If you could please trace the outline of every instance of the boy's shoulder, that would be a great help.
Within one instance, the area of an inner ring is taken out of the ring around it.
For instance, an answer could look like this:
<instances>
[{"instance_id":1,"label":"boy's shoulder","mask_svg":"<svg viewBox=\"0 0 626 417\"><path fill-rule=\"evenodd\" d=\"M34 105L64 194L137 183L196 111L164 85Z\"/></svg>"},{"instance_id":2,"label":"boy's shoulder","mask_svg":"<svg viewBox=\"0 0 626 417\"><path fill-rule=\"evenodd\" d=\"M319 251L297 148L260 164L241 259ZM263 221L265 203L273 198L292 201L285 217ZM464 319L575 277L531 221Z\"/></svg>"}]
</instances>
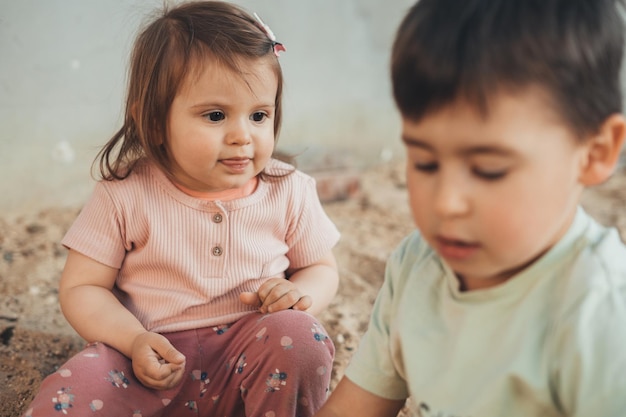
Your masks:
<instances>
[{"instance_id":1,"label":"boy's shoulder","mask_svg":"<svg viewBox=\"0 0 626 417\"><path fill-rule=\"evenodd\" d=\"M624 330L626 326L626 248L616 229L604 227L593 223L580 241L580 245L568 267L564 272L565 277L557 277L562 283L551 292L550 303L555 309L546 345L555 374L562 388L559 393L564 404L579 404L583 409L594 403L586 396L608 391L621 392L626 388L626 379L622 376L626 370L626 356L624 348L626 337ZM606 409L616 406L623 407L623 402L618 395L604 399ZM596 413L584 413L584 415L599 415ZM604 415L618 415L613 412Z\"/></svg>"},{"instance_id":2,"label":"boy's shoulder","mask_svg":"<svg viewBox=\"0 0 626 417\"><path fill-rule=\"evenodd\" d=\"M573 263L572 274L579 277L594 286L612 286L618 283L626 282L626 246L620 236L617 228L604 226L589 216L588 225L574 249L575 253ZM589 279L591 274L602 279Z\"/></svg>"},{"instance_id":3,"label":"boy's shoulder","mask_svg":"<svg viewBox=\"0 0 626 417\"><path fill-rule=\"evenodd\" d=\"M413 263L418 262L426 258L430 258L434 256L436 252L426 243L418 229L416 229L410 233L402 239L402 240L396 247L392 253L391 257L395 262L404 263L408 262Z\"/></svg>"},{"instance_id":4,"label":"boy's shoulder","mask_svg":"<svg viewBox=\"0 0 626 417\"><path fill-rule=\"evenodd\" d=\"M562 281L563 285L559 292L571 303L577 303L583 300L596 300L607 297L611 298L621 293L620 299L626 304L626 246L621 239L617 229L604 226L591 219L587 229L573 248L573 257L567 272L567 278ZM571 310L571 306L566 303L564 307Z\"/></svg>"},{"instance_id":5,"label":"boy's shoulder","mask_svg":"<svg viewBox=\"0 0 626 417\"><path fill-rule=\"evenodd\" d=\"M423 238L419 230L416 229L406 236L394 249L388 259L386 264L387 270L386 276L397 290L404 288L413 277L417 276L421 277L412 285L424 286L435 285L437 281L445 275L445 269L441 260L430 246Z\"/></svg>"}]
</instances>

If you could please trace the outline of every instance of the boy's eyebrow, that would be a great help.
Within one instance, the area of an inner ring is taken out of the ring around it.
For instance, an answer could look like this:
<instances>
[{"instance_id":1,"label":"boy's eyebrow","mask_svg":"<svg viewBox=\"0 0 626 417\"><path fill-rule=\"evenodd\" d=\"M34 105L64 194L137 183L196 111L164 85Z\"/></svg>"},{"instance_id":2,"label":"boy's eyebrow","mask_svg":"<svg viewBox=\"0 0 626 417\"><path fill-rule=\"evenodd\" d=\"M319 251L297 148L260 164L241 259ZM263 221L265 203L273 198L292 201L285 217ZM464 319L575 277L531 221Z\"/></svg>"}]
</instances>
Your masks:
<instances>
[{"instance_id":1,"label":"boy's eyebrow","mask_svg":"<svg viewBox=\"0 0 626 417\"><path fill-rule=\"evenodd\" d=\"M401 138L405 145L410 146L422 148L426 150L433 150L431 146L424 142L418 139L404 135L403 134Z\"/></svg>"},{"instance_id":2,"label":"boy's eyebrow","mask_svg":"<svg viewBox=\"0 0 626 417\"><path fill-rule=\"evenodd\" d=\"M469 156L485 154L504 156L513 156L514 152L510 149L499 146L491 145L481 145L479 146L472 146L460 149L458 153L462 156ZM418 147L428 151L434 152L434 148L426 142L415 138L403 135L402 140L406 146Z\"/></svg>"},{"instance_id":3,"label":"boy's eyebrow","mask_svg":"<svg viewBox=\"0 0 626 417\"><path fill-rule=\"evenodd\" d=\"M470 147L466 149L462 149L460 153L464 156L468 156L484 154L503 156L511 156L515 153L510 150L502 147L496 146L491 146L486 145L480 146Z\"/></svg>"}]
</instances>

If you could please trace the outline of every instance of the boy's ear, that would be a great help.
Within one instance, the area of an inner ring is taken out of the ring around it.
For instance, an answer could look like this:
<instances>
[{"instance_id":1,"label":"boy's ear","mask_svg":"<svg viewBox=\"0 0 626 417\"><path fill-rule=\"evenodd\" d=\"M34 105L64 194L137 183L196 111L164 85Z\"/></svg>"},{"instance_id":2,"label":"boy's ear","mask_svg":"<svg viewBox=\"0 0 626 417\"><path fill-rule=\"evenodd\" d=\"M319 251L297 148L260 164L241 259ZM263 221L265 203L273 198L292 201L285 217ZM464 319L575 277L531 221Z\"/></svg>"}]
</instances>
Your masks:
<instances>
[{"instance_id":1,"label":"boy's ear","mask_svg":"<svg viewBox=\"0 0 626 417\"><path fill-rule=\"evenodd\" d=\"M613 173L617 165L625 138L626 134L626 120L622 114L613 114L606 119L602 125L598 133L589 138L587 150L581 171L580 182L586 186L591 186L599 184L607 180Z\"/></svg>"}]
</instances>

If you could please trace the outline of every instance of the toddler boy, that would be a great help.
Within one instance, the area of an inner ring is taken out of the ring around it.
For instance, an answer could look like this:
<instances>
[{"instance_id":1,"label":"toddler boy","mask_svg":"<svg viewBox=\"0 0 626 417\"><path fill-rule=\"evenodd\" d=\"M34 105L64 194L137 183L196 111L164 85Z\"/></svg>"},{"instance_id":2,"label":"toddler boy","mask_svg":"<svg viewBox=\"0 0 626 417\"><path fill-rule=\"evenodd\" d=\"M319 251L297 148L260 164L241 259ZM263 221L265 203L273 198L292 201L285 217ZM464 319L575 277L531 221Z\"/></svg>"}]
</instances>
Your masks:
<instances>
[{"instance_id":1,"label":"toddler boy","mask_svg":"<svg viewBox=\"0 0 626 417\"><path fill-rule=\"evenodd\" d=\"M393 93L402 117L402 138L407 150L407 185L412 213L418 230L407 237L389 258L384 282L372 312L370 325L343 379L317 416L395 416L410 395L416 416L436 417L626 416L626 249L616 230L599 225L578 204L584 188L604 182L615 169L626 131L619 81L623 47L623 27L618 0L421 0L409 11L398 30L392 54Z\"/></svg>"}]
</instances>

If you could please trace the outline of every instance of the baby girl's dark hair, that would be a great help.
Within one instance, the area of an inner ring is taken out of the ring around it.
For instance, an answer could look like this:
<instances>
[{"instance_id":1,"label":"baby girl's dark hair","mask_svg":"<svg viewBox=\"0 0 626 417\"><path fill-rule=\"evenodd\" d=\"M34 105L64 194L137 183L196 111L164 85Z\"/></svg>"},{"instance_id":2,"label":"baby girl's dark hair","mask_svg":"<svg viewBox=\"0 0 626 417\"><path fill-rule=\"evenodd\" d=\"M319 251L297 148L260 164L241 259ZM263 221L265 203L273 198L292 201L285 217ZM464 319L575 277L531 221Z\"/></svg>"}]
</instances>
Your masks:
<instances>
[{"instance_id":1,"label":"baby girl's dark hair","mask_svg":"<svg viewBox=\"0 0 626 417\"><path fill-rule=\"evenodd\" d=\"M135 42L131 56L126 107L123 126L100 151L96 159L99 164L101 177L108 180L125 178L139 159L146 158L152 160L166 172L170 171L170 162L166 150L166 125L170 108L179 89L187 76L199 73L207 63L217 63L243 76L239 66L241 60L266 59L273 66L278 82L275 103L274 131L277 138L280 129L282 112L281 106L283 78L281 69L274 51L274 43L260 27L254 17L239 7L222 1L199 1L186 3L164 11L141 32Z\"/></svg>"},{"instance_id":2,"label":"baby girl's dark hair","mask_svg":"<svg viewBox=\"0 0 626 417\"><path fill-rule=\"evenodd\" d=\"M595 133L608 116L621 111L622 99L620 84L620 70L624 45L624 30L619 0L420 0L411 8L398 30L392 53L392 79L394 96L402 116L415 120L458 99L462 99L475 106L484 116L488 111L489 98L499 92L516 92L531 86L537 86L547 93L555 110L578 136Z\"/></svg>"}]
</instances>

